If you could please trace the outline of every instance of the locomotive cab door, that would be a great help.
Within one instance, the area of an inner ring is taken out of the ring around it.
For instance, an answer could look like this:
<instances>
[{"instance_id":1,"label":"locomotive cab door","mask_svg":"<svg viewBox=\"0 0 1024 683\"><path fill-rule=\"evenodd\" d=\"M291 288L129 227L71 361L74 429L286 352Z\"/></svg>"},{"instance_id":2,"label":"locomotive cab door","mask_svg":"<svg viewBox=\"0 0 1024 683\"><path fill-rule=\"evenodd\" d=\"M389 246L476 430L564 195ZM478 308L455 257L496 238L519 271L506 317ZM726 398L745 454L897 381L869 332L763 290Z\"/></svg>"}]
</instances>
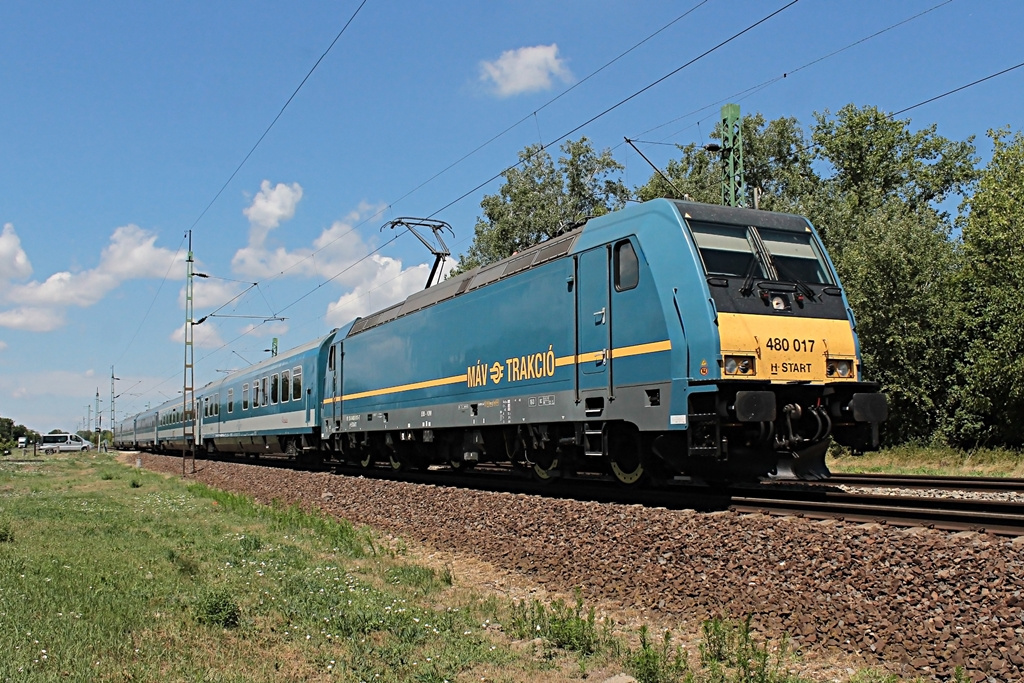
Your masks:
<instances>
[{"instance_id":1,"label":"locomotive cab door","mask_svg":"<svg viewBox=\"0 0 1024 683\"><path fill-rule=\"evenodd\" d=\"M341 400L342 380L341 371L342 343L340 342L331 346L329 350L327 366L324 379L324 392L325 402L323 406L324 434L329 434L338 430L342 416L342 404Z\"/></svg>"},{"instance_id":2,"label":"locomotive cab door","mask_svg":"<svg viewBox=\"0 0 1024 683\"><path fill-rule=\"evenodd\" d=\"M576 355L580 371L579 386L582 393L607 388L609 367L611 355L611 317L609 277L609 250L606 245L582 253L578 257L578 282L576 287L577 325L577 342Z\"/></svg>"}]
</instances>

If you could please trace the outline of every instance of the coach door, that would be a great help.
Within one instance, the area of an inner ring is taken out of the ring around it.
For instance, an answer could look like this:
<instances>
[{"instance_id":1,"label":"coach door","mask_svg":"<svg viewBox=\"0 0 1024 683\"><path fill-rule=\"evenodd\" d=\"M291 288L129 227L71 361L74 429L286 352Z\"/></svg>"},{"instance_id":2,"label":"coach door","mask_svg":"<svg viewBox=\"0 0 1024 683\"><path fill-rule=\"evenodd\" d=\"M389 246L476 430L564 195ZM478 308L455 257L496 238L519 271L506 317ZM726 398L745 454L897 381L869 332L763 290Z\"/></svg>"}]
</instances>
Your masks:
<instances>
[{"instance_id":1,"label":"coach door","mask_svg":"<svg viewBox=\"0 0 1024 683\"><path fill-rule=\"evenodd\" d=\"M203 438L210 439L219 432L219 416L220 412L219 397L219 393L216 393L202 397L202 411L201 422L202 426L201 433Z\"/></svg>"}]
</instances>

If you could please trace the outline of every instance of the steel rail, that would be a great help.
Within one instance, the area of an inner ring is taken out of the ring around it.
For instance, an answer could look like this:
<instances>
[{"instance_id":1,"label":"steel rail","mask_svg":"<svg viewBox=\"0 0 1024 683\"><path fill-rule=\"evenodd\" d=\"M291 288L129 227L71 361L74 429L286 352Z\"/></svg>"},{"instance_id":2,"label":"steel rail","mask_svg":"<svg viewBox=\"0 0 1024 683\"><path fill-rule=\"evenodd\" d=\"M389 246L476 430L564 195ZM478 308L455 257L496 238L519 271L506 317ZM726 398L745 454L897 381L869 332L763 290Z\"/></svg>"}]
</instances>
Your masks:
<instances>
[{"instance_id":1,"label":"steel rail","mask_svg":"<svg viewBox=\"0 0 1024 683\"><path fill-rule=\"evenodd\" d=\"M1024 492L1024 479L992 477L948 476L922 475L897 475L868 473L860 474L841 474L833 473L831 478L817 482L807 482L828 485L849 485L906 488L928 488L950 490L979 491Z\"/></svg>"},{"instance_id":2,"label":"steel rail","mask_svg":"<svg viewBox=\"0 0 1024 683\"><path fill-rule=\"evenodd\" d=\"M819 519L834 518L843 520L904 526L921 526L956 531L966 530L1012 536L1024 536L1024 504L970 499L930 498L829 493L819 497L778 495L774 497L734 496L729 509L743 513L759 512L780 515L794 515Z\"/></svg>"}]
</instances>

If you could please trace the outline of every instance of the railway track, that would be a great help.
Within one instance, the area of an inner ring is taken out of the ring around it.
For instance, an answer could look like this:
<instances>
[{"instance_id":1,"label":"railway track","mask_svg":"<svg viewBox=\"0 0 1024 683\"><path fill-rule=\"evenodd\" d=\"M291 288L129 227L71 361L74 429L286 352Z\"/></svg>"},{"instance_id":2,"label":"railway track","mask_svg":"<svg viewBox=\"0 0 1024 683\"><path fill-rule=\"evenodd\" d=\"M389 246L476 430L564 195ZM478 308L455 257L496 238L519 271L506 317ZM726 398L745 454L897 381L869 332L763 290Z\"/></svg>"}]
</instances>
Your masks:
<instances>
[{"instance_id":1,"label":"railway track","mask_svg":"<svg viewBox=\"0 0 1024 683\"><path fill-rule=\"evenodd\" d=\"M993 477L955 477L924 475L853 474L839 474L833 473L830 479L819 482L825 485L849 485L894 488L921 488L951 490L974 491L1024 492L1024 479L1017 479Z\"/></svg>"},{"instance_id":2,"label":"railway track","mask_svg":"<svg viewBox=\"0 0 1024 683\"><path fill-rule=\"evenodd\" d=\"M1010 536L1024 536L1024 503L969 499L900 496L823 491L813 495L793 495L793 491L782 495L762 496L756 490L733 497L729 508L739 513L766 513L780 515L795 515L812 519L839 519L849 521L907 526L920 526L956 531L975 531Z\"/></svg>"},{"instance_id":3,"label":"railway track","mask_svg":"<svg viewBox=\"0 0 1024 683\"><path fill-rule=\"evenodd\" d=\"M918 526L955 531L976 531L1008 536L1024 536L1024 503L967 498L925 497L843 491L838 484L867 485L875 487L958 489L973 491L1024 490L1024 482L1019 480L973 479L868 475L840 475L829 481L715 487L683 481L668 482L656 488L622 487L609 477L589 476L540 482L517 471L482 466L474 470L458 472L445 469L396 472L386 467L364 469L342 466L330 466L337 475L364 477L423 485L444 486L601 503L631 504L672 509L690 509L704 512L730 510L742 514L767 514L815 519L830 519L911 527ZM234 462L294 468L294 463L272 459L248 460L241 459Z\"/></svg>"}]
</instances>

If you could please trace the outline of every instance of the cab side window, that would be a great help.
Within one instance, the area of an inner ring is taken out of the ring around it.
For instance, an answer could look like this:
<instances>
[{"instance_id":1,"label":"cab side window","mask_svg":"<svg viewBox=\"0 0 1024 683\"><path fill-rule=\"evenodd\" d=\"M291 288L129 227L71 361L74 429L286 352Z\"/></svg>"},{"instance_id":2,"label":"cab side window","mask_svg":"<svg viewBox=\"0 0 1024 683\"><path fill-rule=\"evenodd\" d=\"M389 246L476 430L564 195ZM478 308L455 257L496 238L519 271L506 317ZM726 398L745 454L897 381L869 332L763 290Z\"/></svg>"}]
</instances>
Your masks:
<instances>
[{"instance_id":1,"label":"cab side window","mask_svg":"<svg viewBox=\"0 0 1024 683\"><path fill-rule=\"evenodd\" d=\"M630 241L624 240L617 243L614 248L614 282L616 291L624 291L632 289L638 285L639 277L639 264L637 255Z\"/></svg>"}]
</instances>

